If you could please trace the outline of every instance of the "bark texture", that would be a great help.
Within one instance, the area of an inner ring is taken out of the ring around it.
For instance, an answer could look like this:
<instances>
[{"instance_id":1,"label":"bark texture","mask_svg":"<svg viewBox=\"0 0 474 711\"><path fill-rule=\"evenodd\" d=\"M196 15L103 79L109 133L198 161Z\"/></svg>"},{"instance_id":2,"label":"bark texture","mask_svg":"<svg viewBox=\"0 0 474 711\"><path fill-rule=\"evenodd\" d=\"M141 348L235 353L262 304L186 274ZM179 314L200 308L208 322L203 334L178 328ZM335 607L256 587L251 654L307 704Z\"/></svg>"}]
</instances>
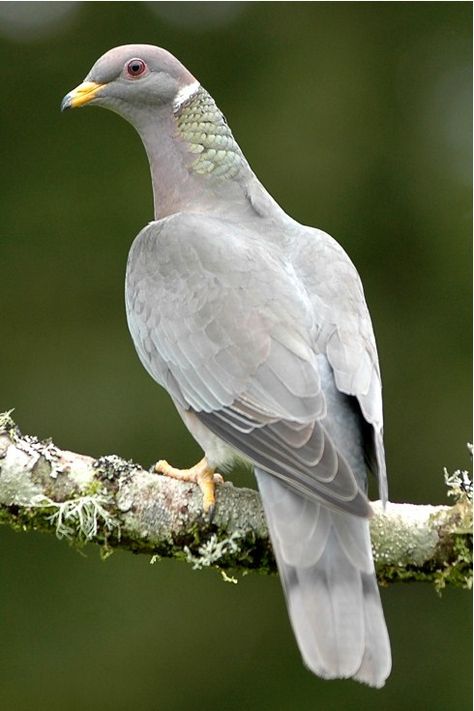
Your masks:
<instances>
[{"instance_id":1,"label":"bark texture","mask_svg":"<svg viewBox=\"0 0 474 711\"><path fill-rule=\"evenodd\" d=\"M225 571L249 571L274 572L276 567L259 496L255 490L235 487L229 482L218 486L217 503L212 520L203 514L200 491L195 485L174 480L143 469L138 465L114 455L95 458L58 449L51 441L40 441L35 437L22 435L9 414L5 412L0 418L0 522L20 531L35 530L52 533L77 545L97 543L105 556L118 547L157 558L170 557L185 559L196 568L212 566L221 570L225 578L230 579ZM379 582L430 580L439 590L448 584L469 589L472 584L472 485L465 471L446 476L448 492L456 500L453 506L434 506L389 503L384 512L379 502L375 502L371 528L373 551Z\"/></svg>"}]
</instances>

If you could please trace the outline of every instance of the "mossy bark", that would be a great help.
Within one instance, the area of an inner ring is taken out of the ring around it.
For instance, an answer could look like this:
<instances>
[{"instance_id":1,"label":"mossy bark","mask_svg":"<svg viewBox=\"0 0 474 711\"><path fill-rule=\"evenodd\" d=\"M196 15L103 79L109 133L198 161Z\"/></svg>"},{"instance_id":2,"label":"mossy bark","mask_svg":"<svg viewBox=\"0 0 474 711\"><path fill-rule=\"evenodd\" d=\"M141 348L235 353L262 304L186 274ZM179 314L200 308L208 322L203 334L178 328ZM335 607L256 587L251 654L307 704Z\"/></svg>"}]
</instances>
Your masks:
<instances>
[{"instance_id":1,"label":"mossy bark","mask_svg":"<svg viewBox=\"0 0 474 711\"><path fill-rule=\"evenodd\" d=\"M156 557L172 557L188 560L195 567L211 566L224 570L274 572L276 567L259 495L255 490L234 487L230 482L218 486L216 507L211 520L203 513L200 492L195 485L160 476L114 455L97 459L61 450L49 441L41 442L34 437L22 435L9 414L0 415L0 522L20 531L36 530L53 533L79 546L89 541L98 544L105 556L117 547ZM439 590L447 584L466 588L472 585L472 503L461 492L454 506L417 506L406 504L388 504L384 512L376 501L371 526L374 556L379 582L385 584L396 581L432 581Z\"/></svg>"}]
</instances>

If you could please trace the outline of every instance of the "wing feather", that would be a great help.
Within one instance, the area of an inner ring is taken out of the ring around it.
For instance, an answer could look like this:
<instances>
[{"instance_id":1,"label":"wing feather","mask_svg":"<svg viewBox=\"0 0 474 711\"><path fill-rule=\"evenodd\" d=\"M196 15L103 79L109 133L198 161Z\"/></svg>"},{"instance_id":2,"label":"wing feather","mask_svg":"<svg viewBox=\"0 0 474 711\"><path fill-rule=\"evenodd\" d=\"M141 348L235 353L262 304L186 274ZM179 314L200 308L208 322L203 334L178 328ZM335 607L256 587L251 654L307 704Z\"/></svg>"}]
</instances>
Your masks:
<instances>
[{"instance_id":1,"label":"wing feather","mask_svg":"<svg viewBox=\"0 0 474 711\"><path fill-rule=\"evenodd\" d=\"M387 498L387 481L383 445L383 419L381 379L375 337L360 278L352 262L339 244L323 231L298 225L296 238L293 242L292 262L309 296L313 316L318 325L315 346L318 352L326 355L333 370L335 383L340 392L356 397L363 416L372 429L366 448L375 450L374 465L379 482L380 496L384 502Z\"/></svg>"},{"instance_id":2,"label":"wing feather","mask_svg":"<svg viewBox=\"0 0 474 711\"><path fill-rule=\"evenodd\" d=\"M370 512L363 490L365 470L354 476L352 461L344 456L347 446L323 425L327 414L326 384L323 388L318 352L327 354L331 379L340 390L358 398L363 414L375 428L373 444L379 469L383 473L383 451L380 447L378 367L371 327L359 281L352 290L345 279L341 280L345 301L336 294L332 313L330 307L333 285L327 274L321 276L321 283L303 283L310 268L315 269L320 262L307 252L304 270L296 258L289 260L277 249L259 241L257 233L234 223L229 235L229 221L203 215L178 214L149 225L138 236L132 248L127 271L127 311L130 329L142 362L156 380L167 387L180 409L192 408L210 430L254 462L312 496L366 517ZM347 256L336 253L336 261L350 275ZM339 303L352 304L352 312L336 310ZM360 325L362 337L356 335Z\"/></svg>"}]
</instances>

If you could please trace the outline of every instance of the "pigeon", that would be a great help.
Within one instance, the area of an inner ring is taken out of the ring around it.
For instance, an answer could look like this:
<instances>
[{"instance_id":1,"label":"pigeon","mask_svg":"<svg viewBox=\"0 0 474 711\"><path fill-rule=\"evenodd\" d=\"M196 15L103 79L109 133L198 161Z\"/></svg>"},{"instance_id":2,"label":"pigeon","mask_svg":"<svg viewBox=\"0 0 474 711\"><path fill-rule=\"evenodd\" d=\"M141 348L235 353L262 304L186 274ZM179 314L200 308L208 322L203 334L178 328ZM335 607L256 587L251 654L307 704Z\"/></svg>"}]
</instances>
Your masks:
<instances>
[{"instance_id":1,"label":"pigeon","mask_svg":"<svg viewBox=\"0 0 474 711\"><path fill-rule=\"evenodd\" d=\"M391 650L375 574L369 530L372 511L367 495L368 472L376 474L381 500L387 501L387 482L383 438L381 378L373 329L358 272L341 246L324 231L300 224L285 213L255 176L213 98L183 64L165 49L145 44L130 44L113 48L98 59L83 82L63 98L62 110L91 104L111 109L132 124L143 142L150 165L154 200L154 219L136 236L129 254L126 273L126 309L128 325L139 358L151 377L168 392L184 423L204 451L204 458L191 469L179 471L163 460L156 466L162 473L194 481L202 487L204 510L213 511L219 475L241 460L253 465L294 633L305 665L323 679L351 678L377 688L383 686L391 670Z\"/></svg>"}]
</instances>

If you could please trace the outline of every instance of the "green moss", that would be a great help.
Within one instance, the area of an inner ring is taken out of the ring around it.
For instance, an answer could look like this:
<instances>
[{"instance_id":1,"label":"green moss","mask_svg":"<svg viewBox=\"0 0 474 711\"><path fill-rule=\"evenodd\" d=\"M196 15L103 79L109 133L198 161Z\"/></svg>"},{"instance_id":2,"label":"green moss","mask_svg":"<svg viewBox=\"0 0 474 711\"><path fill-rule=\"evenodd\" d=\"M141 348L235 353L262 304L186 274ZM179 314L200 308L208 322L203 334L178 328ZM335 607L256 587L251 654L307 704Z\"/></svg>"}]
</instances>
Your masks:
<instances>
[{"instance_id":1,"label":"green moss","mask_svg":"<svg viewBox=\"0 0 474 711\"><path fill-rule=\"evenodd\" d=\"M104 485L97 479L92 479L84 488L81 492L82 495L86 496L90 496L92 497L104 493Z\"/></svg>"},{"instance_id":2,"label":"green moss","mask_svg":"<svg viewBox=\"0 0 474 711\"><path fill-rule=\"evenodd\" d=\"M472 535L461 534L453 536L452 551L452 555L450 561L445 563L442 567L435 572L434 579L434 584L436 589L439 593L448 585L459 588L468 589L472 589L473 583L473 556Z\"/></svg>"},{"instance_id":3,"label":"green moss","mask_svg":"<svg viewBox=\"0 0 474 711\"><path fill-rule=\"evenodd\" d=\"M436 572L434 579L435 588L439 593L448 585L465 589L472 589L473 583L473 492L472 480L467 471L457 470L450 476L445 469L445 481L448 487L448 496L454 498L456 502L439 533L443 549L443 561Z\"/></svg>"},{"instance_id":4,"label":"green moss","mask_svg":"<svg viewBox=\"0 0 474 711\"><path fill-rule=\"evenodd\" d=\"M39 506L30 508L13 505L0 509L0 524L5 524L17 532L26 532L31 530L51 533L51 525L50 520L51 512L51 508Z\"/></svg>"}]
</instances>

